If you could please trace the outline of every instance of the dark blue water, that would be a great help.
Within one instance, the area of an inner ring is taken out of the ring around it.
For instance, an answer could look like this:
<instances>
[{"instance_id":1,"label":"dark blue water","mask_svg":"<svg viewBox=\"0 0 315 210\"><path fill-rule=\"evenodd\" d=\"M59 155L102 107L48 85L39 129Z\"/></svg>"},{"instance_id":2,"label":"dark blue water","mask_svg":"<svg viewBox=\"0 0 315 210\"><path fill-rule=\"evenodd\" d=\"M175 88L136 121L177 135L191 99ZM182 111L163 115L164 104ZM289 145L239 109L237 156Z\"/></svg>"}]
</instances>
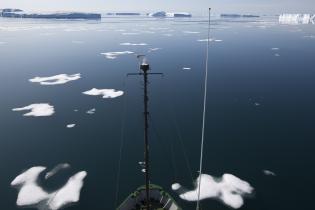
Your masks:
<instances>
[{"instance_id":1,"label":"dark blue water","mask_svg":"<svg viewBox=\"0 0 315 210\"><path fill-rule=\"evenodd\" d=\"M24 169L41 165L51 168L59 163L68 162L74 171L84 170L88 172L79 203L67 209L80 210L92 209L97 210L114 209L122 122L125 126L119 196L120 202L145 181L138 162L143 160L142 93L141 77L126 77L127 73L138 71L138 62L135 55L123 55L111 61L99 53L128 50L141 54L146 54L154 72L164 72L164 77L154 76L150 77L150 141L152 173L152 182L158 184L171 193L183 209L194 209L196 204L182 201L171 191L171 184L177 182L192 187L191 174L196 179L199 163L199 152L201 132L202 105L206 42L198 42L199 39L206 39L207 23L203 18L164 20L144 18L106 18L99 22L1 19L0 24L0 117L0 197L1 209L16 210L16 190L10 187L10 182ZM261 210L313 209L315 166L314 144L315 94L315 25L281 25L273 18L251 20L213 20L211 32L213 38L222 41L211 42L204 169L204 173L219 176L225 173L231 173L250 183L255 189L255 195L246 201L242 209ZM62 73L82 73L82 79L59 86L41 86L27 80L36 76L50 76ZM21 107L40 102L53 104L57 112L51 117L23 117L21 112L11 112L12 108ZM112 88L125 91L124 96L113 99L82 95L82 92L93 88ZM203 209L223 210L229 208L214 200L202 201ZM137 43L146 42L149 46L120 46L125 42ZM266 176L262 171L267 169L275 172L277 176ZM84 113L91 108L97 108L94 116ZM65 128L70 122L78 125L72 129ZM162 48L148 54L149 48ZM185 152L189 161L190 171L185 160ZM188 66L192 70L182 70ZM201 33L183 33L190 31Z\"/></svg>"}]
</instances>

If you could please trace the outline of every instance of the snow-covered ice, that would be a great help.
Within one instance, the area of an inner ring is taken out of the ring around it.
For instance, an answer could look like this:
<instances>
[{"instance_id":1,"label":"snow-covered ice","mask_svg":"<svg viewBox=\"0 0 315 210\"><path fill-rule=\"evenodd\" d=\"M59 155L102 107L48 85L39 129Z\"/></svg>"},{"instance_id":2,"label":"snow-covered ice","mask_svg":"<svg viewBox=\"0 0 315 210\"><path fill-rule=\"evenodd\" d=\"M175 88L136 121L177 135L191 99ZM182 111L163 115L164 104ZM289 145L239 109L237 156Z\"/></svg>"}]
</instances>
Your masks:
<instances>
[{"instance_id":1,"label":"snow-covered ice","mask_svg":"<svg viewBox=\"0 0 315 210\"><path fill-rule=\"evenodd\" d=\"M75 124L69 124L65 127L69 128L73 128L77 125Z\"/></svg>"},{"instance_id":2,"label":"snow-covered ice","mask_svg":"<svg viewBox=\"0 0 315 210\"><path fill-rule=\"evenodd\" d=\"M90 114L95 114L96 110L97 109L93 108L89 110L85 113Z\"/></svg>"},{"instance_id":3,"label":"snow-covered ice","mask_svg":"<svg viewBox=\"0 0 315 210\"><path fill-rule=\"evenodd\" d=\"M102 98L115 98L123 95L124 93L123 91L112 89L99 89L93 88L93 89L83 92L83 94L94 96L101 95L104 97Z\"/></svg>"},{"instance_id":4,"label":"snow-covered ice","mask_svg":"<svg viewBox=\"0 0 315 210\"><path fill-rule=\"evenodd\" d=\"M46 173L45 178L46 179L48 179L56 174L60 171L64 169L70 168L70 164L66 163L63 163L59 164L51 170L50 171Z\"/></svg>"},{"instance_id":5,"label":"snow-covered ice","mask_svg":"<svg viewBox=\"0 0 315 210\"><path fill-rule=\"evenodd\" d=\"M69 204L74 203L79 201L80 196L80 192L83 186L83 179L87 176L87 172L83 171L78 172L68 179L67 183L64 186L57 190L52 192L47 192L40 186L39 177L46 169L46 167L41 166L37 166L29 169L19 175L11 182L11 186L18 188L18 194L16 204L20 207L35 207L40 210L56 210L60 209Z\"/></svg>"},{"instance_id":6,"label":"snow-covered ice","mask_svg":"<svg viewBox=\"0 0 315 210\"><path fill-rule=\"evenodd\" d=\"M191 70L191 68L189 67L184 67L181 69L186 70Z\"/></svg>"},{"instance_id":7,"label":"snow-covered ice","mask_svg":"<svg viewBox=\"0 0 315 210\"><path fill-rule=\"evenodd\" d=\"M224 40L218 39L199 39L196 41L201 42L208 42L206 41L213 42L221 42Z\"/></svg>"},{"instance_id":8,"label":"snow-covered ice","mask_svg":"<svg viewBox=\"0 0 315 210\"><path fill-rule=\"evenodd\" d=\"M269 170L263 170L263 173L268 176L275 176L277 175L273 172Z\"/></svg>"},{"instance_id":9,"label":"snow-covered ice","mask_svg":"<svg viewBox=\"0 0 315 210\"><path fill-rule=\"evenodd\" d=\"M14 111L26 111L30 110L31 111L27 113L22 116L32 116L37 117L50 116L54 114L55 112L54 107L47 103L39 103L37 104L33 104L23 107L19 108L15 108L11 110Z\"/></svg>"},{"instance_id":10,"label":"snow-covered ice","mask_svg":"<svg viewBox=\"0 0 315 210\"><path fill-rule=\"evenodd\" d=\"M212 176L206 174L202 174L195 182L195 189L190 191L184 190L184 192L179 195L181 199L189 201L198 201L198 184L201 179L200 192L200 200L211 198L217 199L221 201L228 206L237 209L241 207L244 203L244 196L252 194L254 189L248 182L242 180L235 176L231 174L225 174L220 178L216 178ZM181 185L177 183L172 185L173 190L183 189Z\"/></svg>"},{"instance_id":11,"label":"snow-covered ice","mask_svg":"<svg viewBox=\"0 0 315 210\"><path fill-rule=\"evenodd\" d=\"M116 59L118 56L123 55L134 54L134 52L130 51L122 51L120 52L110 52L102 53L100 54L105 55L106 58L109 59Z\"/></svg>"},{"instance_id":12,"label":"snow-covered ice","mask_svg":"<svg viewBox=\"0 0 315 210\"><path fill-rule=\"evenodd\" d=\"M163 48L149 48L148 52L151 52L161 50Z\"/></svg>"},{"instance_id":13,"label":"snow-covered ice","mask_svg":"<svg viewBox=\"0 0 315 210\"><path fill-rule=\"evenodd\" d=\"M55 85L64 84L68 82L77 80L81 78L81 74L79 72L78 74L74 74L70 75L66 74L61 74L53 76L47 77L37 77L30 79L29 80L29 81L34 83L38 83L42 85Z\"/></svg>"}]
</instances>

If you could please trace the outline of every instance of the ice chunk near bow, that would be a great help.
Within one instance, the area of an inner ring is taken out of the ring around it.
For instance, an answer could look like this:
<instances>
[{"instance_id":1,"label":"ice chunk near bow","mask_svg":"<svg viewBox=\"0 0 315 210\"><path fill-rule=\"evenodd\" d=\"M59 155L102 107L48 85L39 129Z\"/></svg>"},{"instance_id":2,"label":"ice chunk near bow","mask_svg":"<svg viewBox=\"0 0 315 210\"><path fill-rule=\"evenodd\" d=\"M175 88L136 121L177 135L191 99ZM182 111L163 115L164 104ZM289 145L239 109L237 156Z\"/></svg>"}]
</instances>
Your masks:
<instances>
[{"instance_id":1,"label":"ice chunk near bow","mask_svg":"<svg viewBox=\"0 0 315 210\"><path fill-rule=\"evenodd\" d=\"M93 89L83 92L83 94L94 96L101 95L104 97L102 98L115 98L123 95L124 93L123 91L112 89L99 89L93 88Z\"/></svg>"},{"instance_id":2,"label":"ice chunk near bow","mask_svg":"<svg viewBox=\"0 0 315 210\"><path fill-rule=\"evenodd\" d=\"M54 114L55 113L54 106L52 106L47 103L39 103L37 104L32 104L25 107L19 108L15 108L11 110L14 111L22 111L29 110L31 111L27 113L22 116L32 116L37 117L50 116Z\"/></svg>"},{"instance_id":3,"label":"ice chunk near bow","mask_svg":"<svg viewBox=\"0 0 315 210\"><path fill-rule=\"evenodd\" d=\"M195 189L190 191L182 190L183 189L180 184L176 183L172 186L173 190L177 190L181 189L180 198L189 201L198 201L198 188L199 182L201 179L200 192L200 200L211 198L217 199L221 201L228 206L236 209L241 207L244 203L244 196L249 195L254 191L253 187L248 183L231 174L225 174L220 178L215 178L211 176L206 174L202 174L200 179L199 177L195 184Z\"/></svg>"},{"instance_id":4,"label":"ice chunk near bow","mask_svg":"<svg viewBox=\"0 0 315 210\"><path fill-rule=\"evenodd\" d=\"M35 207L40 210L57 210L69 204L79 201L80 196L80 192L83 185L83 181L87 174L85 171L82 171L77 173L68 179L67 183L64 186L57 190L52 192L47 192L38 184L39 176L42 172L46 170L46 167L38 166L29 169L18 176L11 182L11 186L15 187L19 189L17 200L16 202L18 206L23 207Z\"/></svg>"},{"instance_id":5,"label":"ice chunk near bow","mask_svg":"<svg viewBox=\"0 0 315 210\"><path fill-rule=\"evenodd\" d=\"M36 83L40 83L42 85L55 85L64 84L68 82L77 80L81 78L81 74L74 74L70 75L64 74L60 74L58 75L47 77L36 77L29 80L31 82Z\"/></svg>"}]
</instances>

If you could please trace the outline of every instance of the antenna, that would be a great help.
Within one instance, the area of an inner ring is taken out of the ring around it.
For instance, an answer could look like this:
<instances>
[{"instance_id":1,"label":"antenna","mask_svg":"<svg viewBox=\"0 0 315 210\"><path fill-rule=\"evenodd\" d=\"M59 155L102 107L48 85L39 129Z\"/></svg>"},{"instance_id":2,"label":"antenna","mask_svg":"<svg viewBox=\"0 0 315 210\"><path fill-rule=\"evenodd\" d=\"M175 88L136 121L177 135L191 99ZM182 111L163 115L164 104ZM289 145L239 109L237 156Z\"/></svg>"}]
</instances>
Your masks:
<instances>
[{"instance_id":1,"label":"antenna","mask_svg":"<svg viewBox=\"0 0 315 210\"><path fill-rule=\"evenodd\" d=\"M202 131L201 143L200 156L199 178L198 187L198 191L197 189L198 196L196 210L199 210L200 208L200 195L201 183L201 179L203 164L203 159L204 141L205 126L206 110L207 92L208 74L208 69L209 55L210 37L210 31L211 13L211 8L209 8L209 12L208 29L207 45L206 54L206 60L205 73L204 92L203 111Z\"/></svg>"}]
</instances>

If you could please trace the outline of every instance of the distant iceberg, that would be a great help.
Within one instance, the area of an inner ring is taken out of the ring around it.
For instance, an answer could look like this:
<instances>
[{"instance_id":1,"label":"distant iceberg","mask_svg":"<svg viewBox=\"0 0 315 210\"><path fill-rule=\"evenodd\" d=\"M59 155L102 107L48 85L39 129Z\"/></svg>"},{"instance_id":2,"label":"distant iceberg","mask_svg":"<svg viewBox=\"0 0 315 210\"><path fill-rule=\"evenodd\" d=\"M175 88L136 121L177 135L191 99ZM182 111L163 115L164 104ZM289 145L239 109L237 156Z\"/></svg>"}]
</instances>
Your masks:
<instances>
[{"instance_id":1,"label":"distant iceberg","mask_svg":"<svg viewBox=\"0 0 315 210\"><path fill-rule=\"evenodd\" d=\"M58 13L27 13L22 10L18 9L0 9L0 17L17 18L33 18L52 19L99 19L101 18L101 14L93 13L70 12L66 13L62 12Z\"/></svg>"},{"instance_id":2,"label":"distant iceberg","mask_svg":"<svg viewBox=\"0 0 315 210\"><path fill-rule=\"evenodd\" d=\"M223 18L257 18L261 16L248 14L241 15L243 14L221 14L220 16Z\"/></svg>"},{"instance_id":3,"label":"distant iceberg","mask_svg":"<svg viewBox=\"0 0 315 210\"><path fill-rule=\"evenodd\" d=\"M151 17L192 17L192 14L191 14L187 12L172 12L174 13L162 11L158 11L158 12L149 13L148 16Z\"/></svg>"},{"instance_id":4,"label":"distant iceberg","mask_svg":"<svg viewBox=\"0 0 315 210\"><path fill-rule=\"evenodd\" d=\"M166 12L162 11L160 11L158 12L149 13L148 15L150 17L166 17Z\"/></svg>"},{"instance_id":5,"label":"distant iceberg","mask_svg":"<svg viewBox=\"0 0 315 210\"><path fill-rule=\"evenodd\" d=\"M282 24L314 24L315 22L315 15L309 14L283 14L279 16L279 23Z\"/></svg>"}]
</instances>

